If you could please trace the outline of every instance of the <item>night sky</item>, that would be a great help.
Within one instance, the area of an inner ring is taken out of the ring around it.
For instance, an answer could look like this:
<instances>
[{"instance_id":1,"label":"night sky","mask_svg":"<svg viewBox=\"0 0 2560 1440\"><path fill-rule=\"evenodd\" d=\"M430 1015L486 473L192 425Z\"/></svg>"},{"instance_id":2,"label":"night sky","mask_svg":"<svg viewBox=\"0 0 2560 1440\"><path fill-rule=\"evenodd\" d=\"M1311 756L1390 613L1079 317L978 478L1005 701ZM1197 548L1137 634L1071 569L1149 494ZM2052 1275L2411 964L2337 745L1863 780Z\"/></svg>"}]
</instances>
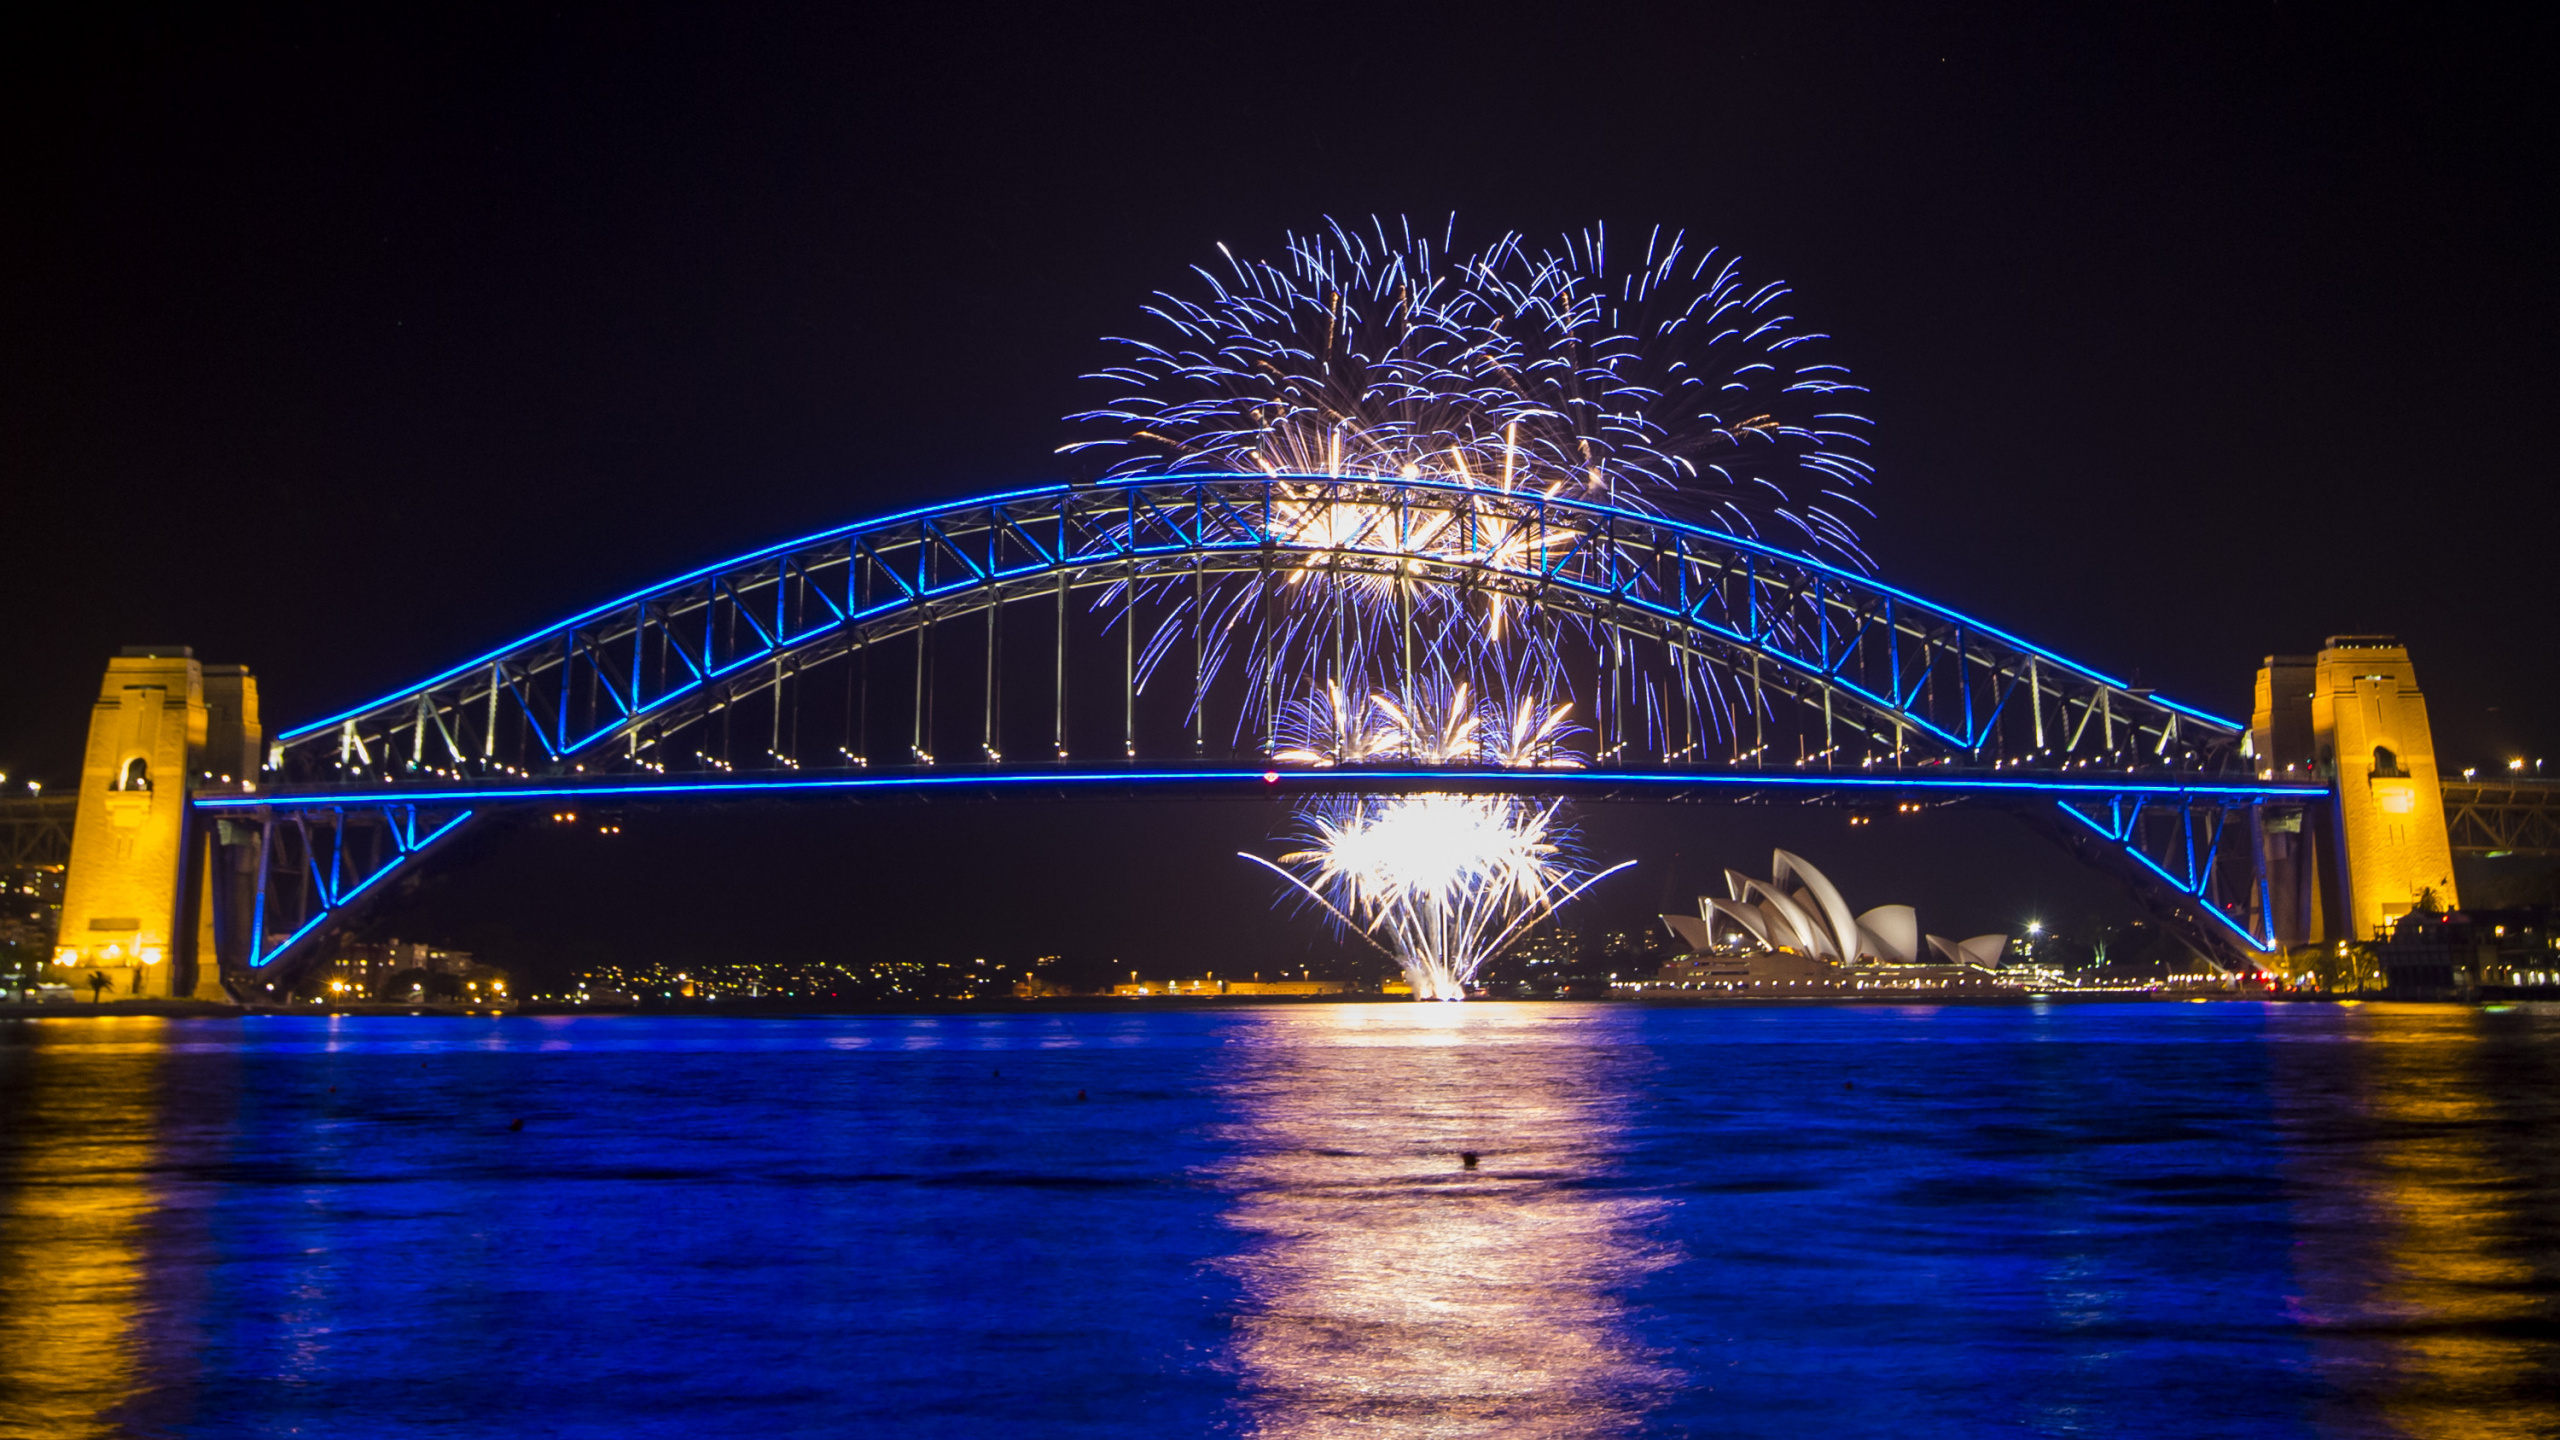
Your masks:
<instances>
[{"instance_id":1,"label":"night sky","mask_svg":"<svg viewBox=\"0 0 2560 1440\"><path fill-rule=\"evenodd\" d=\"M257 671L271 729L369 698L608 596L767 542L911 504L1058 477L1063 415L1147 294L1217 253L1264 254L1326 216L1459 214L1462 235L1676 226L1794 284L1796 305L1871 388L1881 470L1867 542L1886 578L2196 705L2245 718L2257 660L2341 633L2395 632L2411 645L2449 770L2554 749L2560 697L2546 625L2560 349L2553 257L2553 26L2420 7L1555 7L1521 20L1488 7L1008 12L940 7L578 12L282 8L233 17L70 6L0 43L0 472L6 508L0 769L67 784L103 659L126 642L178 642ZM654 811L615 841L494 835L383 928L475 945L534 972L636 951L1114 955L1145 966L1276 964L1304 951L1312 926L1271 916L1269 886L1223 855L1271 830L1261 806ZM1594 852L1646 861L1612 904L1632 916L1786 840L1829 866L1859 906L1907 899L1951 935L2115 903L2109 888L1995 815L1848 832L1835 814L1699 809L1588 815Z\"/></svg>"}]
</instances>

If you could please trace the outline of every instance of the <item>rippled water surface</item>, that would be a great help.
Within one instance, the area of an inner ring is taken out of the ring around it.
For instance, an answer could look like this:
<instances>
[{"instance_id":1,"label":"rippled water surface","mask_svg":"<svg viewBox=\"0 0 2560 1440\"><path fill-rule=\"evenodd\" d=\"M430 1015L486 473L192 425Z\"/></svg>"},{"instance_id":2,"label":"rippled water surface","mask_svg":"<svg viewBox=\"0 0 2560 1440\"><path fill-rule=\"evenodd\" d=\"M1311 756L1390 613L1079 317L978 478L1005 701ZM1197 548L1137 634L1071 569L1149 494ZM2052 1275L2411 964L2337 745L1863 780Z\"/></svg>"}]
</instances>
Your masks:
<instances>
[{"instance_id":1,"label":"rippled water surface","mask_svg":"<svg viewBox=\"0 0 2560 1440\"><path fill-rule=\"evenodd\" d=\"M2548 1435L2560 1433L2560 1015L2390 1006L1692 1009L1478 1003L928 1018L43 1020L0 1023L0 1430L11 1436L1375 1435Z\"/></svg>"}]
</instances>

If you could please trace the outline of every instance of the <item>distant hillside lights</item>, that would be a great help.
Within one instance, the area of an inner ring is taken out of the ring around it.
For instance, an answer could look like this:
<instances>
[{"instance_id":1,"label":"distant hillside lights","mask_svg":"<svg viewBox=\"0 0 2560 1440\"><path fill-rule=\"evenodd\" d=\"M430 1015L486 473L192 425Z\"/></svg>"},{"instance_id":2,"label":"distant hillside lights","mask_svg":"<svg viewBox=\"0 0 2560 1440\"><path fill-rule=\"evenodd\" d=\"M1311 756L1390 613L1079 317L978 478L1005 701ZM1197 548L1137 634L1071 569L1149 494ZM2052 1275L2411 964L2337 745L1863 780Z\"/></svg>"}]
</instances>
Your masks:
<instances>
[{"instance_id":1,"label":"distant hillside lights","mask_svg":"<svg viewBox=\"0 0 2560 1440\"><path fill-rule=\"evenodd\" d=\"M1727 897L1701 897L1699 915L1662 915L1665 926L1694 953L1665 970L1664 982L1685 987L1874 988L1869 979L1898 988L1909 985L1933 988L1990 979L2010 941L2007 934L1986 934L1959 941L1921 933L1913 907L1887 904L1854 916L1834 884L1801 857L1777 849L1767 881L1726 870Z\"/></svg>"}]
</instances>

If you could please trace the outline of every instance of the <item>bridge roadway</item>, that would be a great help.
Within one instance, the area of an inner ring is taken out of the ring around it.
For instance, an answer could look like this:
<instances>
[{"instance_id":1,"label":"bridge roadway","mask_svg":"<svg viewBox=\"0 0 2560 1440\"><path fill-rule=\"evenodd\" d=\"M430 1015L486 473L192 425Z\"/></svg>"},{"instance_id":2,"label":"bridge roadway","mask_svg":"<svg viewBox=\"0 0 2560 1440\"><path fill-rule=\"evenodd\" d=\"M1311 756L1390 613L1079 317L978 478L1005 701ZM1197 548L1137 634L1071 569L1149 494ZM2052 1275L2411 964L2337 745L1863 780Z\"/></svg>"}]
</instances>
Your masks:
<instances>
[{"instance_id":1,"label":"bridge roadway","mask_svg":"<svg viewBox=\"0 0 2560 1440\"><path fill-rule=\"evenodd\" d=\"M198 796L193 805L207 812L349 806L487 807L569 800L631 804L684 800L745 800L823 795L884 799L928 795L1020 799L1075 797L1252 799L1336 793L1493 792L1603 801L1815 804L1852 807L1881 804L2050 803L2055 800L2147 797L2165 804L2208 800L2219 803L2304 804L2326 799L2326 786L2303 782L2187 780L2150 775L2077 779L1935 765L1879 770L1646 768L1640 769L1377 765L1327 766L1031 764L876 767L844 771L638 777L627 773L472 780L467 783L416 780L354 786L274 785L246 794Z\"/></svg>"}]
</instances>

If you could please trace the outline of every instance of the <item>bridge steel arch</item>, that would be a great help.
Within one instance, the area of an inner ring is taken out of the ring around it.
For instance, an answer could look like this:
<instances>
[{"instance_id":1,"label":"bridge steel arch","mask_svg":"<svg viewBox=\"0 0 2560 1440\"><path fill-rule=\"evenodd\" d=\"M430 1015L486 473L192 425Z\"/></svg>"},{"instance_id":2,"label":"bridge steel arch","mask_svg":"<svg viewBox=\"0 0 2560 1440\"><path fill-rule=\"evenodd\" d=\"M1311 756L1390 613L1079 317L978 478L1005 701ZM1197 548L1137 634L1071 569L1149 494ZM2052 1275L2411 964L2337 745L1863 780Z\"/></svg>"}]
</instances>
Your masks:
<instances>
[{"instance_id":1,"label":"bridge steel arch","mask_svg":"<svg viewBox=\"0 0 2560 1440\"><path fill-rule=\"evenodd\" d=\"M1879 580L1767 544L1622 505L1414 479L1181 474L1011 491L903 512L768 547L597 606L385 697L279 734L258 785L192 802L217 828L216 939L230 984L250 990L314 954L320 938L492 807L773 794L950 791L1490 788L1600 796L1815 802L1868 807L2003 802L2115 873L2207 954L2243 966L2276 946L2262 836L2327 792L2255 776L2243 725L2153 694ZM1392 686L1447 663L1440 632L1494 609L1540 635L1588 716L1588 750L1572 768L1505 769L1462 755L1454 763L1282 761L1282 702L1317 691L1357 650L1367 679ZM1363 621L1289 622L1295 591L1330 585L1395 597Z\"/></svg>"}]
</instances>

